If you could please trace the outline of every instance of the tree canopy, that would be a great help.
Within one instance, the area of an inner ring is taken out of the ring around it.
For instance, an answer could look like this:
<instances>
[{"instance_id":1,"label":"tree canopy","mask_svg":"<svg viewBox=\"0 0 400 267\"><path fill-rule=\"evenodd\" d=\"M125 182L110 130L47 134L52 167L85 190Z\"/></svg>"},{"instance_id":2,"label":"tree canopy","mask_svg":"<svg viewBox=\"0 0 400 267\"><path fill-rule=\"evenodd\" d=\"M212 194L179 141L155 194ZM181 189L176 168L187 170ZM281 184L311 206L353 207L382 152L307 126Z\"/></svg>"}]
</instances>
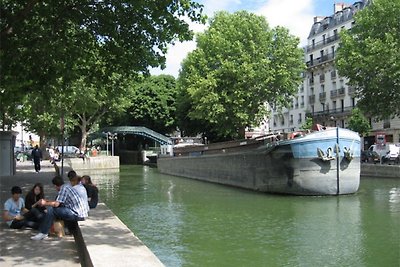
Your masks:
<instances>
[{"instance_id":1,"label":"tree canopy","mask_svg":"<svg viewBox=\"0 0 400 267\"><path fill-rule=\"evenodd\" d=\"M111 122L115 125L137 125L144 126L161 133L166 134L176 129L176 121L175 117L177 92L176 81L174 77L170 75L160 75L158 76L153 76L145 77L131 86L131 94L129 106L127 107L125 112L119 116L116 116Z\"/></svg>"},{"instance_id":2,"label":"tree canopy","mask_svg":"<svg viewBox=\"0 0 400 267\"><path fill-rule=\"evenodd\" d=\"M400 1L384 0L373 0L371 4L355 14L355 24L350 31L344 31L341 35L341 45L338 51L337 64L340 74L349 78L349 84L356 89L357 95L360 99L358 105L363 112L369 116L375 116L379 119L385 119L400 114L400 22L399 18L400 10Z\"/></svg>"},{"instance_id":3,"label":"tree canopy","mask_svg":"<svg viewBox=\"0 0 400 267\"><path fill-rule=\"evenodd\" d=\"M202 5L190 0L166 0L154 1L150 0L138 1L133 0L117 1L90 1L86 0L44 1L31 0L23 1L4 0L1 4L0 82L1 121L4 128L9 128L17 120L33 119L26 123L33 131L37 131L35 118L43 117L49 123L58 123L61 112L82 128L85 120L125 106L120 100L129 96L125 93L126 87L121 85L129 79L135 79L148 72L148 67L164 66L167 45L177 40L192 40L193 34L188 27L187 18L193 21L203 22ZM16 116L21 108L25 111L24 118ZM52 119L45 113L49 111L56 113ZM58 128L49 124L49 130ZM17 108L26 104L27 107ZM31 114L27 112L42 112Z\"/></svg>"},{"instance_id":4,"label":"tree canopy","mask_svg":"<svg viewBox=\"0 0 400 267\"><path fill-rule=\"evenodd\" d=\"M266 113L265 103L268 102L277 106L286 106L301 81L301 73L304 69L303 56L302 50L298 48L299 39L289 34L288 30L282 27L270 28L265 18L245 11L233 13L219 12L211 19L209 29L197 36L197 48L189 54L183 63L178 82L182 101L179 109L181 114L187 114L187 120L191 120L195 125L204 125L221 138L231 138L244 137L244 130L246 126L257 125Z\"/></svg>"},{"instance_id":5,"label":"tree canopy","mask_svg":"<svg viewBox=\"0 0 400 267\"><path fill-rule=\"evenodd\" d=\"M369 122L364 116L360 110L361 109L356 108L352 110L351 116L348 123L348 128L354 131L359 133L362 136L367 136L371 130L371 127Z\"/></svg>"}]
</instances>

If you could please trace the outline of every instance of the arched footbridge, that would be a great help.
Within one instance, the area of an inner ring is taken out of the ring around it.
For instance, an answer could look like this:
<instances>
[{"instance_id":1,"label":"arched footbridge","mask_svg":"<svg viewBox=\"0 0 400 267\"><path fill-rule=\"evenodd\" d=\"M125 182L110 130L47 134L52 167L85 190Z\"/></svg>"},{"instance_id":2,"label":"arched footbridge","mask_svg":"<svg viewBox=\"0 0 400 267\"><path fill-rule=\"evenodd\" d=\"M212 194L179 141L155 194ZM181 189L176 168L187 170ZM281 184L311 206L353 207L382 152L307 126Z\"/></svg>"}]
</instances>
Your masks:
<instances>
[{"instance_id":1,"label":"arched footbridge","mask_svg":"<svg viewBox=\"0 0 400 267\"><path fill-rule=\"evenodd\" d=\"M168 137L159 133L156 132L146 127L138 126L115 126L111 127L106 127L101 129L98 133L99 134L105 137L108 133L117 134L129 134L143 136L147 138L149 138L161 144L162 145L170 145L172 144L172 140Z\"/></svg>"}]
</instances>

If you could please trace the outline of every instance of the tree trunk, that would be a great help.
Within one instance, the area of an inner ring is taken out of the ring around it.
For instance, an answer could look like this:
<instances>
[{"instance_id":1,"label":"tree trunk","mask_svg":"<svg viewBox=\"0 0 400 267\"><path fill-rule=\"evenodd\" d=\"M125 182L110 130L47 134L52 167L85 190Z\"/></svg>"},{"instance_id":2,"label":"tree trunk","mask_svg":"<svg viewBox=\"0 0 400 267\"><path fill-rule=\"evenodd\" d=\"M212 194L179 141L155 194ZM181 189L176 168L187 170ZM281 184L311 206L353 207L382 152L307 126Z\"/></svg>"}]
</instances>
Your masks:
<instances>
[{"instance_id":1,"label":"tree trunk","mask_svg":"<svg viewBox=\"0 0 400 267\"><path fill-rule=\"evenodd\" d=\"M244 139L245 137L245 127L240 127L238 131L238 135L239 139Z\"/></svg>"},{"instance_id":2,"label":"tree trunk","mask_svg":"<svg viewBox=\"0 0 400 267\"><path fill-rule=\"evenodd\" d=\"M81 139L80 150L83 152L81 153L85 153L87 140L88 134L87 127L87 123L86 116L82 116L81 119L81 123L80 127L82 136L81 135Z\"/></svg>"}]
</instances>

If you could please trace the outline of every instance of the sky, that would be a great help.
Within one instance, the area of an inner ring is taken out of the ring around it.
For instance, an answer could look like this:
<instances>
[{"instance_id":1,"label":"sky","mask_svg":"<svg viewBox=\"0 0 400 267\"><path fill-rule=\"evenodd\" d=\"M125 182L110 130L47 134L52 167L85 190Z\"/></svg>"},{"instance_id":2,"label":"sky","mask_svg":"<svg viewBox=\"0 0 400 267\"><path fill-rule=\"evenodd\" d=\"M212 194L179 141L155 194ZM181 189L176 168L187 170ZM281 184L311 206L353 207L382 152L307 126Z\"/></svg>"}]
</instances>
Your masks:
<instances>
[{"instance_id":1,"label":"sky","mask_svg":"<svg viewBox=\"0 0 400 267\"><path fill-rule=\"evenodd\" d=\"M355 0L351 1L323 0L199 0L195 1L204 5L204 12L208 17L212 17L215 12L223 10L232 13L241 10L246 10L255 14L265 16L270 26L274 27L278 25L283 26L289 29L290 33L300 38L300 45L304 47L307 43L307 37L311 28L314 16L328 16L334 14L333 6L335 2L344 2L352 4ZM151 69L150 73L154 75L167 74L178 77L181 62L186 57L188 53L196 48L196 41L188 41L183 43L179 42L174 45L170 45L166 57L166 68L162 70L158 68ZM207 25L197 24L190 22L190 27L195 33L202 32L207 28Z\"/></svg>"}]
</instances>

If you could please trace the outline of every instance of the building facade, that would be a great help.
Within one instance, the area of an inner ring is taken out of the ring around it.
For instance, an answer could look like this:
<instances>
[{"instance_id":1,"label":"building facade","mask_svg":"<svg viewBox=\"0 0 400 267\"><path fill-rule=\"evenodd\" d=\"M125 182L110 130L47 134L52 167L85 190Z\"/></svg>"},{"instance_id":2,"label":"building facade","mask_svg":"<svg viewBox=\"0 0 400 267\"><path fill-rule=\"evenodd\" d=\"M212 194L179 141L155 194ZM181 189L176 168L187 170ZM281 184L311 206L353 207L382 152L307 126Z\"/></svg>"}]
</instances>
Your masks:
<instances>
[{"instance_id":1,"label":"building facade","mask_svg":"<svg viewBox=\"0 0 400 267\"><path fill-rule=\"evenodd\" d=\"M299 130L307 117L313 118L313 122L327 126L335 126L347 128L352 109L356 106L357 102L354 88L347 85L348 79L339 75L335 65L336 52L340 44L340 40L339 33L343 30L349 30L354 24L354 15L368 5L368 0L355 2L351 5L340 3L334 4L334 15L326 17L315 17L308 38L308 43L304 50L306 64L307 68L303 77L303 82L299 88L297 95L293 99L292 107L289 109L277 110L272 108L272 113L270 123L270 130L276 132L290 132ZM371 119L372 132L370 137L366 139L366 147L373 141L375 133L380 132L386 133L388 141L393 142L399 142L400 119L396 118L382 122L375 122Z\"/></svg>"}]
</instances>

